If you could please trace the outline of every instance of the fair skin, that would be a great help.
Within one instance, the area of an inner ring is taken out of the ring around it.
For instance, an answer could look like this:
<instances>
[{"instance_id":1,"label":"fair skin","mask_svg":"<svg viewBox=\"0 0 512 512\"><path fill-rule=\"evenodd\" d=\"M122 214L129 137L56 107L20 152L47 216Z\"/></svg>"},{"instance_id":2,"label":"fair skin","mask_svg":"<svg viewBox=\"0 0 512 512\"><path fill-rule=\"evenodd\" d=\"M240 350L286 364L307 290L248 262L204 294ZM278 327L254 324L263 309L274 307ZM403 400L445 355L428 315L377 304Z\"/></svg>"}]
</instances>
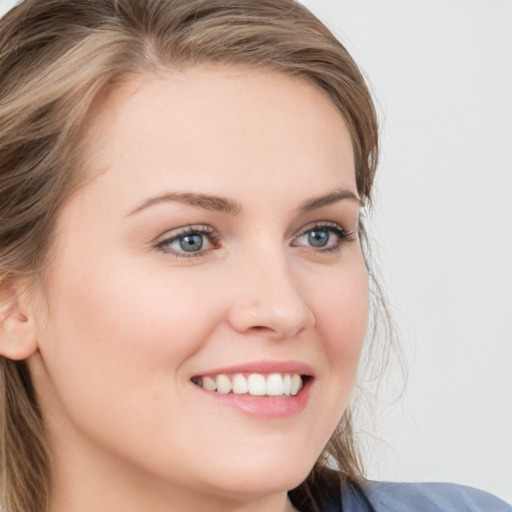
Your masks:
<instances>
[{"instance_id":1,"label":"fair skin","mask_svg":"<svg viewBox=\"0 0 512 512\"><path fill-rule=\"evenodd\" d=\"M87 140L90 180L69 199L59 216L51 265L41 277L41 288L19 302L25 327L23 347L33 342L29 365L43 410L55 463L52 512L118 511L187 512L198 511L249 512L290 510L286 492L304 480L329 438L349 401L367 324L368 304L367 278L357 232L359 210L351 142L344 121L328 97L308 82L267 71L203 66L161 76L135 79L101 101L88 127ZM235 374L264 376L277 373L280 380L301 376L303 388L295 395L257 396L206 390L201 383L221 373L232 382Z\"/></svg>"}]
</instances>

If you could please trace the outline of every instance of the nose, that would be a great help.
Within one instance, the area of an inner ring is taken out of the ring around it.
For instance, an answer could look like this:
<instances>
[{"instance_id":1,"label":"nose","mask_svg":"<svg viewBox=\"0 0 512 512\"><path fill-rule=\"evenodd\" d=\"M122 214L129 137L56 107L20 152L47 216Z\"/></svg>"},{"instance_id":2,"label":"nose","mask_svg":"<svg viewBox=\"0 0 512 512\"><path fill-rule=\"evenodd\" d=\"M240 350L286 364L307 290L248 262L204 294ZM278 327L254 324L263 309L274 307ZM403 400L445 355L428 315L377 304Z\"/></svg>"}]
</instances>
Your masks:
<instances>
[{"instance_id":1,"label":"nose","mask_svg":"<svg viewBox=\"0 0 512 512\"><path fill-rule=\"evenodd\" d=\"M274 255L274 257L260 258L252 258L234 277L233 301L229 313L229 322L233 329L240 333L261 332L277 340L282 340L295 337L302 331L313 326L315 322L315 317L312 311L304 299L304 292L299 285L298 278L286 261L284 255Z\"/></svg>"}]
</instances>

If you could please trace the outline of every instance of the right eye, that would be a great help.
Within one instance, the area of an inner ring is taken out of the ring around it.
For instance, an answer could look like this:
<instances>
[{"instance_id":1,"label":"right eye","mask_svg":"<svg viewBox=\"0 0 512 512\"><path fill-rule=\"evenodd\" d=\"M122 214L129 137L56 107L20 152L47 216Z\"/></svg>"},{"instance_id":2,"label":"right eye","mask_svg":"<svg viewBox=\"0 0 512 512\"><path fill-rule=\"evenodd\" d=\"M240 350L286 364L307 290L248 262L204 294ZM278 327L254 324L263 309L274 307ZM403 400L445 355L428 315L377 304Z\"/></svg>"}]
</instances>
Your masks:
<instances>
[{"instance_id":1,"label":"right eye","mask_svg":"<svg viewBox=\"0 0 512 512\"><path fill-rule=\"evenodd\" d=\"M155 248L160 251L167 254L172 254L179 258L186 258L204 256L208 251L219 248L219 239L216 233L209 226L188 226L172 231L166 234L165 238L156 243Z\"/></svg>"}]
</instances>

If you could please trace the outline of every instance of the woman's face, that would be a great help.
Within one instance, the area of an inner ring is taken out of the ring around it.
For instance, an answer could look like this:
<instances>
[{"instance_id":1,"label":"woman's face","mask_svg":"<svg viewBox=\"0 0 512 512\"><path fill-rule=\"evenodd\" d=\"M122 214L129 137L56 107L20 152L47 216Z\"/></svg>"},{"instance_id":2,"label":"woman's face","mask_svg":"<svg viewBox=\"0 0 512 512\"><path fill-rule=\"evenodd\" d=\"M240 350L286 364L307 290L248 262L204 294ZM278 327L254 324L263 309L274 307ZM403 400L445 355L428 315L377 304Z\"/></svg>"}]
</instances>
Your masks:
<instances>
[{"instance_id":1,"label":"woman's face","mask_svg":"<svg viewBox=\"0 0 512 512\"><path fill-rule=\"evenodd\" d=\"M29 362L53 443L57 481L103 478L111 485L120 480L134 487L144 481L196 495L237 498L282 492L299 484L306 477L341 417L351 393L367 323L368 301L367 278L357 232L359 210L351 139L342 118L327 96L308 82L271 72L223 67L200 67L158 78L145 77L118 90L97 107L87 135L91 178L66 204L58 220L54 257L43 279L46 307L38 309L38 351Z\"/></svg>"}]
</instances>

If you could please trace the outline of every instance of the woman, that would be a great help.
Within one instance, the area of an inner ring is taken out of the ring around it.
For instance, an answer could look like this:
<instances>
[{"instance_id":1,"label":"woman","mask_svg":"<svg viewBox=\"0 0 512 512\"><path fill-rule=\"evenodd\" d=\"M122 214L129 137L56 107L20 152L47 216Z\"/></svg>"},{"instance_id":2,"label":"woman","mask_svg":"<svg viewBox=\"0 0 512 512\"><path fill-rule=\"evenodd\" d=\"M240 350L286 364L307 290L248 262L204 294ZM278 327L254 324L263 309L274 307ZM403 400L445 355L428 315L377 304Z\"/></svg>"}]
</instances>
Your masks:
<instances>
[{"instance_id":1,"label":"woman","mask_svg":"<svg viewBox=\"0 0 512 512\"><path fill-rule=\"evenodd\" d=\"M377 125L373 104L363 79L347 52L312 14L291 0L206 0L26 0L3 19L0 31L0 173L0 225L2 398L2 502L7 511L175 511L445 510L464 504L478 510L511 510L490 495L460 487L394 485L365 482L353 436L349 401L368 324L369 292L361 207L369 203L377 158Z\"/></svg>"}]
</instances>

